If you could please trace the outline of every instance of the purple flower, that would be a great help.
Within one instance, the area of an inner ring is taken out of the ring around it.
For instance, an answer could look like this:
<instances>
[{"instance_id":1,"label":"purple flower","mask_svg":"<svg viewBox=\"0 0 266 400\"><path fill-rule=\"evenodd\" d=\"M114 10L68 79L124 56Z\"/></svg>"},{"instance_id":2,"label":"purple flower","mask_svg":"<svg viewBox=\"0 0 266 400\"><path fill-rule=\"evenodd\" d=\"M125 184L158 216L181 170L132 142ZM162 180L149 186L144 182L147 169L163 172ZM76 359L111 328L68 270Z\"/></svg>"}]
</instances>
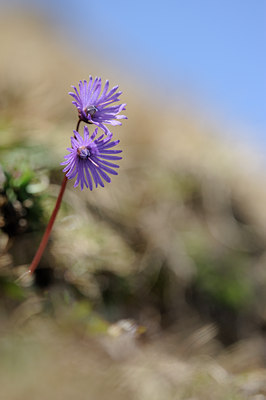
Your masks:
<instances>
[{"instance_id":1,"label":"purple flower","mask_svg":"<svg viewBox=\"0 0 266 400\"><path fill-rule=\"evenodd\" d=\"M76 93L70 92L68 93L76 100L71 102L77 107L79 116L81 120L87 123L92 123L100 127L107 134L111 133L107 127L103 124L121 125L120 119L126 119L127 117L123 115L118 115L121 111L125 109L126 104L112 105L110 104L117 102L122 92L117 92L118 86L113 87L108 93L109 81L107 80L101 94L100 94L102 87L101 78L96 77L95 81L90 75L88 83L86 80L79 82L79 90L74 86L72 86L75 92Z\"/></svg>"},{"instance_id":2,"label":"purple flower","mask_svg":"<svg viewBox=\"0 0 266 400\"><path fill-rule=\"evenodd\" d=\"M111 180L107 173L110 174L117 175L117 172L113 169L119 167L119 166L110 161L120 160L122 157L115 155L122 152L121 150L117 150L111 149L119 143L120 140L112 141L112 135L104 136L104 133L96 139L98 129L97 127L91 136L89 136L88 126L84 126L84 140L82 137L77 131L73 131L75 136L71 138L71 142L72 148L68 148L69 154L64 157L67 160L61 163L61 165L67 165L62 172L66 172L67 179L77 178L73 187L77 187L80 183L81 190L83 190L84 185L92 190L94 180L95 187L100 186L104 187L104 183L103 180L109 183Z\"/></svg>"}]
</instances>

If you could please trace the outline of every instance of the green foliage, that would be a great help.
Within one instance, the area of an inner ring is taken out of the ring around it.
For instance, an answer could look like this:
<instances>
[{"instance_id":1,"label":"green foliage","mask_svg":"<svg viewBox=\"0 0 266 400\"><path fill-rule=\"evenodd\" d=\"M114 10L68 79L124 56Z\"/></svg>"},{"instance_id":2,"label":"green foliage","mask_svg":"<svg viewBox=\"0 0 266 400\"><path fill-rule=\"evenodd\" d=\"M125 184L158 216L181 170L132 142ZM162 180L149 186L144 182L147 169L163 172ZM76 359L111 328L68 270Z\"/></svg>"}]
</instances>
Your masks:
<instances>
[{"instance_id":1,"label":"green foliage","mask_svg":"<svg viewBox=\"0 0 266 400\"><path fill-rule=\"evenodd\" d=\"M243 270L245 261L238 255L233 255L214 261L207 258L198 259L197 262L198 274L196 279L196 283L200 289L207 293L213 300L220 304L234 309L238 309L251 303L252 297L252 288Z\"/></svg>"},{"instance_id":2,"label":"green foliage","mask_svg":"<svg viewBox=\"0 0 266 400\"><path fill-rule=\"evenodd\" d=\"M4 232L11 236L27 231L27 232L37 230L43 226L44 220L44 215L42 205L42 195L38 191L39 181L38 183L39 176L25 164L18 169L17 167L12 170L3 170L4 181L0 190L1 205L0 209L1 219L1 227Z\"/></svg>"},{"instance_id":3,"label":"green foliage","mask_svg":"<svg viewBox=\"0 0 266 400\"><path fill-rule=\"evenodd\" d=\"M251 305L253 300L253 290L252 283L247 276L249 264L249 260L247 254L238 252L232 249L219 249L211 248L204 241L202 237L195 236L193 242L188 246L190 255L194 262L196 267L196 274L194 283L197 290L208 296L210 300L221 306L228 307L233 310L237 310Z\"/></svg>"},{"instance_id":4,"label":"green foliage","mask_svg":"<svg viewBox=\"0 0 266 400\"><path fill-rule=\"evenodd\" d=\"M46 170L44 168L44 162L46 154L45 150L40 147L29 146L20 144L17 148L13 142L12 146L7 146L1 149L0 182L0 226L4 232L10 236L42 229L45 222L45 215L43 201L46 196L45 191L48 187L49 181Z\"/></svg>"},{"instance_id":5,"label":"green foliage","mask_svg":"<svg viewBox=\"0 0 266 400\"><path fill-rule=\"evenodd\" d=\"M20 301L25 300L26 296L22 287L17 284L9 278L8 277L0 276L0 291L2 296L6 297L11 300L15 300Z\"/></svg>"}]
</instances>

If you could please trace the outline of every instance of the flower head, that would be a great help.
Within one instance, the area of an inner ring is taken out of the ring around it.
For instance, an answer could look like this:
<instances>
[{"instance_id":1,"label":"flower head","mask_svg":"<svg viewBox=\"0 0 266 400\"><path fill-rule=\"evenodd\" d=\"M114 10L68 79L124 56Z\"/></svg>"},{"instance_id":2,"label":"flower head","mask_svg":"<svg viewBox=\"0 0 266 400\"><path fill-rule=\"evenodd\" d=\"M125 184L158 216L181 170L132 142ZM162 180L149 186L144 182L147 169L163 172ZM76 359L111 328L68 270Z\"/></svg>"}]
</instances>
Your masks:
<instances>
[{"instance_id":1,"label":"flower head","mask_svg":"<svg viewBox=\"0 0 266 400\"><path fill-rule=\"evenodd\" d=\"M113 87L108 93L109 81L107 80L104 86L102 93L101 92L102 87L101 78L96 78L93 82L93 79L90 75L88 83L86 80L79 82L79 90L74 86L72 86L75 92L68 92L75 99L72 102L78 109L79 118L86 123L92 123L100 127L107 134L111 133L107 127L103 124L121 125L120 119L126 119L127 117L123 115L118 115L121 111L125 109L126 104L114 105L111 104L119 101L119 97L122 92L117 92L118 86Z\"/></svg>"},{"instance_id":2,"label":"flower head","mask_svg":"<svg viewBox=\"0 0 266 400\"><path fill-rule=\"evenodd\" d=\"M83 190L84 185L92 190L94 180L95 187L100 186L104 187L104 183L103 180L109 183L111 180L107 173L110 174L117 175L117 172L113 169L119 167L119 166L110 161L120 160L122 157L115 155L122 152L121 150L117 150L111 149L119 143L120 140L112 141L112 135L104 136L104 134L97 138L98 129L97 127L90 137L88 127L84 126L84 140L82 137L77 131L73 131L75 136L71 138L71 142L72 148L68 148L69 154L64 157L67 160L61 163L61 165L67 165L62 172L66 172L67 179L77 178L73 187L77 187L80 183L81 190Z\"/></svg>"}]
</instances>

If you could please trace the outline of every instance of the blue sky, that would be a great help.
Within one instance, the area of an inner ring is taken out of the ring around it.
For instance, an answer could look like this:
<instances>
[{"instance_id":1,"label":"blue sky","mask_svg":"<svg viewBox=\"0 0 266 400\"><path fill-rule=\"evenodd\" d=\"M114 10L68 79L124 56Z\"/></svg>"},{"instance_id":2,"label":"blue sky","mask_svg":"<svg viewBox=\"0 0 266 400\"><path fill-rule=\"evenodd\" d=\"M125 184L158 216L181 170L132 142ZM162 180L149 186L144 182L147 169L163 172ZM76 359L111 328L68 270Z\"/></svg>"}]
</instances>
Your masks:
<instances>
[{"instance_id":1,"label":"blue sky","mask_svg":"<svg viewBox=\"0 0 266 400\"><path fill-rule=\"evenodd\" d=\"M195 93L195 98L219 113L224 120L245 127L254 143L264 147L266 152L266 57L265 53L266 33L266 0L167 0L163 1L137 0L132 1L112 0L91 1L43 0L17 0L18 3L38 5L45 10L50 19L62 29L68 29L73 41L77 41L85 46L89 52L98 46L104 48L106 54L114 59L126 70L131 71L162 87L166 87L171 92L188 89L191 97Z\"/></svg>"}]
</instances>

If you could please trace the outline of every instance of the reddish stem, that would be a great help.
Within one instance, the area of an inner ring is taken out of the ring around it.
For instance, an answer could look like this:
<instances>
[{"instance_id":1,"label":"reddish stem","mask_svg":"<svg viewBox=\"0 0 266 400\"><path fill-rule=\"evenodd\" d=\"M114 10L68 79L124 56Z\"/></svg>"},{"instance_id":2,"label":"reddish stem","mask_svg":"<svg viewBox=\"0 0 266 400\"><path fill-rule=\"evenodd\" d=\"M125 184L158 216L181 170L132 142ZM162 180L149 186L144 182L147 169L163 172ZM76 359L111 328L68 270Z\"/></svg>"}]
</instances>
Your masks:
<instances>
[{"instance_id":1,"label":"reddish stem","mask_svg":"<svg viewBox=\"0 0 266 400\"><path fill-rule=\"evenodd\" d=\"M41 242L33 260L29 268L28 273L33 274L38 265L43 253L45 249L55 220L60 207L63 196L66 186L68 179L65 174L59 194L52 214L50 218L49 222L47 226Z\"/></svg>"},{"instance_id":2,"label":"reddish stem","mask_svg":"<svg viewBox=\"0 0 266 400\"><path fill-rule=\"evenodd\" d=\"M38 265L46 246L52 230L56 217L60 207L66 186L68 179L65 174L59 194L53 211L40 244L38 249L30 266L27 272L31 275L32 275ZM76 130L77 132L79 129L79 127L81 120L80 118L77 123Z\"/></svg>"}]
</instances>

